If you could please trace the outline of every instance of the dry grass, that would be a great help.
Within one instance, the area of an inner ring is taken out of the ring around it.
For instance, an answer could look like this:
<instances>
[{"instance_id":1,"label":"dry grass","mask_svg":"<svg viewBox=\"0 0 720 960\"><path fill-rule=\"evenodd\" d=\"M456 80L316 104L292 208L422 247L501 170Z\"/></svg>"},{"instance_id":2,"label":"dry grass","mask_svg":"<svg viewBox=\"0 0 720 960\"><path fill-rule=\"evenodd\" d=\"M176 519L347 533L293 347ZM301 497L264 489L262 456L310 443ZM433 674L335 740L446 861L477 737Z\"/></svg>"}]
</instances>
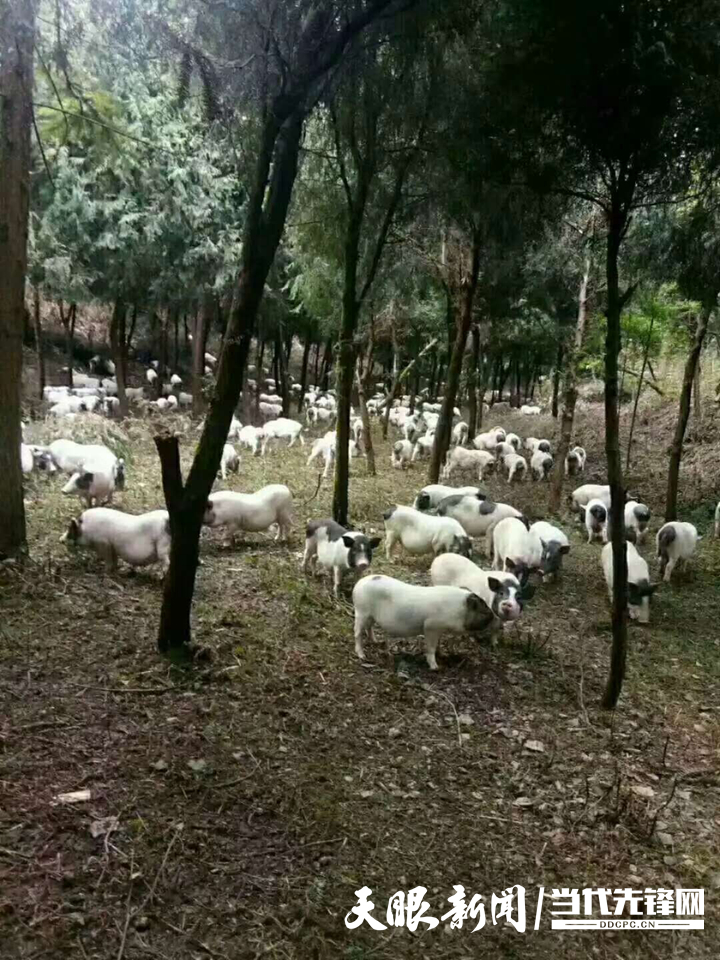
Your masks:
<instances>
[{"instance_id":1,"label":"dry grass","mask_svg":"<svg viewBox=\"0 0 720 960\"><path fill-rule=\"evenodd\" d=\"M608 667L609 617L597 546L587 546L575 530L562 582L540 588L519 626L497 650L462 637L440 646L440 674L426 671L420 643L399 641L390 660L381 644L368 648L368 666L353 657L351 604L333 601L328 579L307 580L299 573L303 520L329 514L330 488L298 514L290 548L254 534L233 551L205 532L193 624L197 640L214 650L212 663L185 671L167 665L154 651L160 588L158 572L104 574L94 556L69 555L57 541L76 506L60 494L58 481L39 476L27 490L32 562L0 572L0 688L3 697L0 820L0 921L4 956L32 958L345 958L349 960L486 956L556 958L716 957L720 951L713 889L707 891L705 933L551 933L547 924L522 936L490 921L483 931L348 931L342 923L359 886L369 885L380 916L395 890L423 884L435 917L447 911L453 883L485 896L517 882L527 887L531 927L537 887L717 887L720 874L718 753L720 549L707 538L689 573L656 595L650 628L632 627L628 679L615 717L597 709ZM368 478L363 461L352 462L351 502L354 522L381 531L383 510L392 502L408 502L425 481L424 465L402 474L389 468L389 446L377 438L379 477ZM162 504L162 490L150 423L133 421L107 441L124 445L130 464L122 508L136 513ZM649 406L642 414L630 483L659 511L670 414ZM264 461L243 455L240 472L227 486L246 490L284 480L301 502L314 492L317 474L304 466L307 449L277 450ZM693 462L707 459L701 434L689 451L682 509L707 525L718 473L693 479ZM593 406L579 416L578 438L589 450L588 481L602 480L601 407ZM490 490L535 517L543 516L547 487L492 480ZM380 550L374 570L426 583L428 561L402 558L388 567ZM554 435L553 421L502 415L503 424L523 434ZM53 805L58 792L89 788L87 804ZM198 434L186 423L182 438L183 462L187 466ZM92 837L92 823L116 816L111 834ZM48 427L34 424L34 440L49 439ZM543 752L525 749L527 740L541 740Z\"/></svg>"}]
</instances>

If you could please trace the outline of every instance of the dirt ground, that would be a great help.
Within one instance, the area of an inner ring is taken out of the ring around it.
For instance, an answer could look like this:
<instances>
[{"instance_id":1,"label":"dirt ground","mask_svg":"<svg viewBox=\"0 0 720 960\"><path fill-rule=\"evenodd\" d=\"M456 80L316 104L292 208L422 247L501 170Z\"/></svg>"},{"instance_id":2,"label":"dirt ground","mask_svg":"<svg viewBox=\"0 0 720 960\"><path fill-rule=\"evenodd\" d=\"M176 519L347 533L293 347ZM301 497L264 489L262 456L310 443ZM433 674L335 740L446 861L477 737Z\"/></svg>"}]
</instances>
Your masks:
<instances>
[{"instance_id":1,"label":"dirt ground","mask_svg":"<svg viewBox=\"0 0 720 960\"><path fill-rule=\"evenodd\" d=\"M627 678L619 709L611 716L598 708L608 669L610 618L597 545L588 546L568 516L561 518L573 545L559 584L543 585L498 649L464 636L440 644L438 674L426 670L420 640L368 646L368 664L354 658L351 602L333 600L328 579L307 580L300 571L304 521L329 515L329 484L309 504L318 475L304 464L309 448L276 449L263 461L243 453L240 473L225 486L248 491L278 480L290 484L298 506L290 547L258 534L229 549L219 532L204 532L194 614L195 638L214 652L211 661L180 670L156 654L155 637L161 590L160 571L106 573L92 554L70 554L58 540L78 504L61 496L59 478L33 477L26 492L32 560L0 571L0 955L15 958L160 959L328 958L348 960L416 958L716 958L720 953L717 904L720 888L719 730L720 690L720 545L709 536L718 487L718 415L708 406L702 426L692 426L682 484L682 518L695 521L707 536L689 570L656 592L650 627L632 626ZM535 932L535 906L539 888L705 888L705 931L550 931L548 906ZM351 501L354 524L382 534L382 513L391 503L408 503L425 483L426 463L403 473L390 469L389 446L375 430L379 475L369 479L362 459L352 462ZM124 428L92 425L128 457L128 482L117 506L133 513L163 506L151 422L133 420ZM392 893L422 885L433 916L440 919L457 884L486 899L486 926L387 927L385 912ZM673 410L643 407L629 484L660 517ZM586 481L603 482L602 406L594 403L579 412L577 438L589 451ZM490 480L489 490L537 519L545 515L547 485ZM517 883L527 891L527 932L490 917L491 896ZM343 920L365 885L386 930L347 929ZM430 559L401 556L389 565L380 549L372 569L425 584ZM505 413L489 418L524 435L556 437L554 421ZM178 417L184 463L188 463L198 436L195 426ZM41 421L29 427L33 441L46 441L62 432ZM89 790L85 802L59 802L59 793ZM657 571L650 542L641 550Z\"/></svg>"}]
</instances>

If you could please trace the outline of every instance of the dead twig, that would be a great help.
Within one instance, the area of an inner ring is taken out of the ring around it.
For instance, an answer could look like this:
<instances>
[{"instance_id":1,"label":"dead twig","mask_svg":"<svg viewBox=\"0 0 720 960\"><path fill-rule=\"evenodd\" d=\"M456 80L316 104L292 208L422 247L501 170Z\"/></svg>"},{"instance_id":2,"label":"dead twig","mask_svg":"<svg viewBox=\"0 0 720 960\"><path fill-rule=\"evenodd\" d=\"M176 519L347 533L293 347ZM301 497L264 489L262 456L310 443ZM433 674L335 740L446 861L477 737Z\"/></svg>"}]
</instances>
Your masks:
<instances>
[{"instance_id":1,"label":"dead twig","mask_svg":"<svg viewBox=\"0 0 720 960\"><path fill-rule=\"evenodd\" d=\"M647 835L647 839L650 840L654 833L660 814L669 806L673 799L676 790L678 778L674 777L672 787L668 799L656 811L652 821Z\"/></svg>"},{"instance_id":2,"label":"dead twig","mask_svg":"<svg viewBox=\"0 0 720 960\"><path fill-rule=\"evenodd\" d=\"M458 737L459 748L462 749L462 742L461 727L458 713L454 704L450 698L439 690L435 689L432 693L439 695L449 703L453 711L455 717Z\"/></svg>"},{"instance_id":3,"label":"dead twig","mask_svg":"<svg viewBox=\"0 0 720 960\"><path fill-rule=\"evenodd\" d=\"M174 832L169 842L161 863L150 890L140 909L144 909L147 904L151 904L155 896L156 889L168 859L170 853L175 842L183 829L183 824L178 824L175 828Z\"/></svg>"},{"instance_id":4,"label":"dead twig","mask_svg":"<svg viewBox=\"0 0 720 960\"><path fill-rule=\"evenodd\" d=\"M127 935L133 911L130 909L130 903L132 892L134 865L134 849L131 853L130 876L128 891L126 901L126 912L125 921L120 944L116 960L122 960L125 950Z\"/></svg>"}]
</instances>

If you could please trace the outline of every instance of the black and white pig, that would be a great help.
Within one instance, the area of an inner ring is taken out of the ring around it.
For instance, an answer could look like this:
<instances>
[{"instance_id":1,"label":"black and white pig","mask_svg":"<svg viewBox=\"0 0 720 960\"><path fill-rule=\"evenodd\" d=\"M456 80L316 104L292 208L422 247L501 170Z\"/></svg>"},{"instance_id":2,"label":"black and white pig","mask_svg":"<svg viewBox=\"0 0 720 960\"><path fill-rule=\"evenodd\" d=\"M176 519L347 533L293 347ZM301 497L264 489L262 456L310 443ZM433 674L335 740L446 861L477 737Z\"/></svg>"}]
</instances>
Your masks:
<instances>
[{"instance_id":1,"label":"black and white pig","mask_svg":"<svg viewBox=\"0 0 720 960\"><path fill-rule=\"evenodd\" d=\"M338 597L343 575L347 570L361 576L368 570L372 561L372 552L380 545L381 537L369 537L358 531L350 531L331 519L308 522L306 529L306 540L302 564L305 574L309 573L317 564L333 572L334 595Z\"/></svg>"},{"instance_id":2,"label":"black and white pig","mask_svg":"<svg viewBox=\"0 0 720 960\"><path fill-rule=\"evenodd\" d=\"M110 570L115 570L119 558L132 566L145 566L160 562L166 572L169 566L171 541L169 516L166 510L158 510L136 516L103 507L87 509L76 519L71 520L68 529L60 540L70 547L81 546L90 547L105 560Z\"/></svg>"},{"instance_id":3,"label":"black and white pig","mask_svg":"<svg viewBox=\"0 0 720 960\"><path fill-rule=\"evenodd\" d=\"M455 586L416 586L386 576L374 575L359 580L352 591L355 614L354 633L356 654L360 660L364 660L363 638L374 640L373 628L376 624L390 636L409 637L424 635L427 664L431 670L437 670L436 651L440 637L444 632L462 633L479 631L488 626L493 616L482 599L470 591Z\"/></svg>"}]
</instances>

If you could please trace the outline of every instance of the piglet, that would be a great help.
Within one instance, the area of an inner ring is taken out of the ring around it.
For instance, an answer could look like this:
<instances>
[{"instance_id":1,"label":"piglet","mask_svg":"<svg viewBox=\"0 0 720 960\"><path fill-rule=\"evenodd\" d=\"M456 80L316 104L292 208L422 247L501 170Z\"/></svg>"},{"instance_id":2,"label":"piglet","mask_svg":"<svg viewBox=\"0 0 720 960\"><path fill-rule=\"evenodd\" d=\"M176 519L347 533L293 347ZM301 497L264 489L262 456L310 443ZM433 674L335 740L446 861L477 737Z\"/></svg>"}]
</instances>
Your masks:
<instances>
[{"instance_id":1,"label":"piglet","mask_svg":"<svg viewBox=\"0 0 720 960\"><path fill-rule=\"evenodd\" d=\"M334 594L338 598L343 575L346 571L351 571L361 576L369 569L372 559L372 553L379 545L382 540L378 537L370 538L358 531L350 531L331 519L315 521L309 521L306 528L306 540L302 566L306 574L317 564L333 572Z\"/></svg>"},{"instance_id":2,"label":"piglet","mask_svg":"<svg viewBox=\"0 0 720 960\"><path fill-rule=\"evenodd\" d=\"M170 525L168 511L158 510L135 516L108 508L98 507L86 510L76 519L71 520L68 529L61 539L68 547L83 546L91 548L105 560L110 570L116 570L118 558L135 567L140 567L162 562L164 570L168 569L170 561Z\"/></svg>"},{"instance_id":3,"label":"piglet","mask_svg":"<svg viewBox=\"0 0 720 960\"><path fill-rule=\"evenodd\" d=\"M682 566L694 554L700 539L696 527L691 523L675 521L667 522L659 531L656 540L658 560L660 561L660 576L666 581L670 581L673 570L679 562Z\"/></svg>"}]
</instances>

